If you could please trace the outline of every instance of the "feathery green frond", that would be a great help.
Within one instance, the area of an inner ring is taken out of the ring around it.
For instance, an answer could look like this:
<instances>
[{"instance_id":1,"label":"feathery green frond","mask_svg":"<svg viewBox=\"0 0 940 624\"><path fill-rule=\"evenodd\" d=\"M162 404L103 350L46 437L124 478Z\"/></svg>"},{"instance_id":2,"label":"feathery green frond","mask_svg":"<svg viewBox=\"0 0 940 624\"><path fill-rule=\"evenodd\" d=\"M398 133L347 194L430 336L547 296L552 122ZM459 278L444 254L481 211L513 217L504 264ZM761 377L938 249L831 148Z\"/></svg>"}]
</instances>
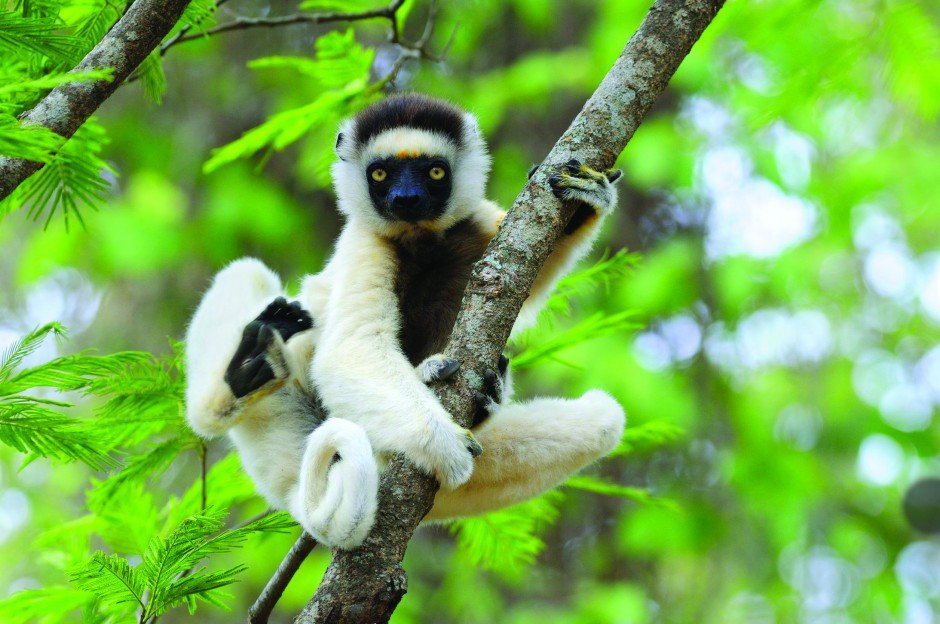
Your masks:
<instances>
[{"instance_id":1,"label":"feathery green frond","mask_svg":"<svg viewBox=\"0 0 940 624\"><path fill-rule=\"evenodd\" d=\"M474 564L504 574L514 574L533 562L544 547L544 543L537 533L556 521L558 514L558 506L563 499L563 494L554 489L539 497L481 517L461 519L450 523L450 529L456 536L458 546Z\"/></svg>"},{"instance_id":2,"label":"feathery green frond","mask_svg":"<svg viewBox=\"0 0 940 624\"><path fill-rule=\"evenodd\" d=\"M123 502L127 487L132 484L145 483L163 474L183 450L191 448L195 441L191 436L180 435L156 444L151 447L149 451L133 455L127 460L123 468L98 484L94 489L92 496L97 499L96 506L105 506L119 497L118 504Z\"/></svg>"},{"instance_id":3,"label":"feathery green frond","mask_svg":"<svg viewBox=\"0 0 940 624\"><path fill-rule=\"evenodd\" d=\"M22 125L14 115L0 110L0 155L40 162L49 162L64 141L62 137L44 127L32 125ZM0 215L10 211L12 203L5 201L0 204Z\"/></svg>"},{"instance_id":4,"label":"feathery green frond","mask_svg":"<svg viewBox=\"0 0 940 624\"><path fill-rule=\"evenodd\" d=\"M566 487L608 496L628 499L643 504L652 504L676 509L676 504L671 500L653 496L647 490L608 482L600 478L583 475L579 475L570 478L562 485Z\"/></svg>"},{"instance_id":5,"label":"feathery green frond","mask_svg":"<svg viewBox=\"0 0 940 624\"><path fill-rule=\"evenodd\" d=\"M262 124L246 132L238 139L221 148L215 149L202 168L207 173L236 160L249 157L263 150L281 150L306 136L312 128L322 125L335 126L337 120L373 97L367 92L369 72L374 54L372 50L363 48L355 40L352 29L344 33L332 32L317 39L315 61L299 61L293 64L293 68L303 68L303 73L313 78L323 91L319 97L309 104L273 115ZM282 57L256 60L250 65L255 68L264 67L287 66L287 61Z\"/></svg>"},{"instance_id":6,"label":"feathery green frond","mask_svg":"<svg viewBox=\"0 0 940 624\"><path fill-rule=\"evenodd\" d=\"M636 268L640 261L640 256L622 249L611 256L603 258L591 266L574 272L560 279L556 286L554 294L547 300L543 314L565 315L570 312L570 301L577 296L585 294L594 290L599 286L607 288L614 282L625 277Z\"/></svg>"},{"instance_id":7,"label":"feathery green frond","mask_svg":"<svg viewBox=\"0 0 940 624\"><path fill-rule=\"evenodd\" d=\"M46 227L56 212L62 212L67 229L72 216L83 225L81 210L87 208L96 210L103 201L110 187L109 183L101 176L103 171L114 171L99 155L108 141L105 131L90 117L72 137L65 142L44 168L29 178L2 203L7 212L29 205L28 216L37 220L44 216Z\"/></svg>"},{"instance_id":8,"label":"feathery green frond","mask_svg":"<svg viewBox=\"0 0 940 624\"><path fill-rule=\"evenodd\" d=\"M0 10L0 52L26 58L32 54L44 56L61 63L70 64L74 61L79 49L75 38L58 32L62 25L53 18L25 17L17 12Z\"/></svg>"},{"instance_id":9,"label":"feathery green frond","mask_svg":"<svg viewBox=\"0 0 940 624\"><path fill-rule=\"evenodd\" d=\"M67 330L59 322L51 322L37 328L9 346L0 357L0 382L4 382L12 376L23 360L36 350L50 333L63 337L67 335Z\"/></svg>"},{"instance_id":10,"label":"feathery green frond","mask_svg":"<svg viewBox=\"0 0 940 624\"><path fill-rule=\"evenodd\" d=\"M144 90L149 99L158 104L162 103L162 98L165 92L167 83L163 67L162 57L158 49L154 49L140 65L137 70Z\"/></svg>"},{"instance_id":11,"label":"feathery green frond","mask_svg":"<svg viewBox=\"0 0 940 624\"><path fill-rule=\"evenodd\" d=\"M130 604L136 607L145 608L146 579L139 569L131 566L125 558L97 551L86 564L71 573L70 580L77 588L93 593L100 599L119 605Z\"/></svg>"},{"instance_id":12,"label":"feathery green frond","mask_svg":"<svg viewBox=\"0 0 940 624\"><path fill-rule=\"evenodd\" d=\"M629 331L641 326L635 320L635 313L630 310L608 315L602 312L598 312L566 329L552 334L526 347L513 357L513 367L518 368L527 367L541 360L549 358L574 345L610 334Z\"/></svg>"},{"instance_id":13,"label":"feathery green frond","mask_svg":"<svg viewBox=\"0 0 940 624\"><path fill-rule=\"evenodd\" d=\"M657 420L626 428L618 446L608 454L608 457L620 457L639 450L655 448L668 444L682 437L685 433L684 429L667 421Z\"/></svg>"},{"instance_id":14,"label":"feathery green frond","mask_svg":"<svg viewBox=\"0 0 940 624\"><path fill-rule=\"evenodd\" d=\"M36 78L14 82L0 86L0 100L10 96L11 94L34 93L54 88L62 84L76 82L90 82L102 80L111 81L114 74L113 67L80 72L58 73L47 74Z\"/></svg>"},{"instance_id":15,"label":"feathery green frond","mask_svg":"<svg viewBox=\"0 0 940 624\"><path fill-rule=\"evenodd\" d=\"M67 617L90 602L93 596L87 592L67 586L48 586L40 589L30 589L18 592L0 601L0 622L7 624L50 624L67 621Z\"/></svg>"},{"instance_id":16,"label":"feathery green frond","mask_svg":"<svg viewBox=\"0 0 940 624\"><path fill-rule=\"evenodd\" d=\"M18 396L0 396L0 442L32 457L44 457L65 462L80 461L96 469L101 469L115 463L108 453L110 449L101 443L93 431L88 429L82 422L59 414L33 398Z\"/></svg>"},{"instance_id":17,"label":"feathery green frond","mask_svg":"<svg viewBox=\"0 0 940 624\"><path fill-rule=\"evenodd\" d=\"M217 462L208 471L205 481L206 498L209 505L229 509L256 496L254 485L242 466L237 453L233 451ZM179 500L171 499L169 506L167 521L169 525L174 526L180 523L186 517L200 512L202 504L203 483L200 478L193 483Z\"/></svg>"}]
</instances>

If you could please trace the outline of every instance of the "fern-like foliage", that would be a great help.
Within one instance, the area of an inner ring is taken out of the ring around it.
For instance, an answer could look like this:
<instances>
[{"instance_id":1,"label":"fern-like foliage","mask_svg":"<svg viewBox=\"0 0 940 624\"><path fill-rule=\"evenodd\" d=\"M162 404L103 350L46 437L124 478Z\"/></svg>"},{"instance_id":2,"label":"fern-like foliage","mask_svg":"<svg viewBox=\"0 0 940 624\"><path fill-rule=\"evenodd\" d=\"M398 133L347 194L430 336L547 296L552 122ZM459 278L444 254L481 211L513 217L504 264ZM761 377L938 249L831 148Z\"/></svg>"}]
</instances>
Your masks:
<instances>
[{"instance_id":1,"label":"fern-like foliage","mask_svg":"<svg viewBox=\"0 0 940 624\"><path fill-rule=\"evenodd\" d=\"M105 132L92 117L67 141L63 144L44 168L29 178L5 201L16 207L29 206L29 217L39 220L45 216L45 226L49 224L56 212L61 212L67 229L73 216L83 227L82 208L97 209L107 195L110 185L101 175L104 171L116 173L100 156L108 140Z\"/></svg>"},{"instance_id":2,"label":"fern-like foliage","mask_svg":"<svg viewBox=\"0 0 940 624\"><path fill-rule=\"evenodd\" d=\"M203 168L207 173L236 160L250 157L263 150L276 151L283 149L309 134L312 128L323 126L333 128L341 117L372 100L376 94L369 89L368 76L374 54L372 50L363 48L355 40L352 29L344 33L333 32L317 38L315 59L280 57L270 57L251 62L250 67L257 68L289 67L312 79L322 90L321 95L308 104L273 115L261 125L244 133L240 138L225 146L215 150Z\"/></svg>"},{"instance_id":3,"label":"fern-like foliage","mask_svg":"<svg viewBox=\"0 0 940 624\"><path fill-rule=\"evenodd\" d=\"M608 287L627 276L639 261L637 256L622 250L611 256L605 257L591 266L573 273L560 280L553 295L548 299L535 327L512 339L511 345L516 351L511 362L514 368L525 368L541 361L554 358L562 351L583 342L609 334L632 331L639 327L633 312L629 310L612 313L600 311L563 329L557 329L559 319L571 316L571 302L601 287Z\"/></svg>"},{"instance_id":4,"label":"fern-like foliage","mask_svg":"<svg viewBox=\"0 0 940 624\"><path fill-rule=\"evenodd\" d=\"M558 507L564 497L558 490L548 492L537 498L476 518L469 518L453 521L450 525L451 532L455 534L458 546L473 564L511 576L533 562L545 546L538 534L546 527L551 525L558 518Z\"/></svg>"},{"instance_id":5,"label":"fern-like foliage","mask_svg":"<svg viewBox=\"0 0 940 624\"><path fill-rule=\"evenodd\" d=\"M654 504L671 508L675 508L675 503L668 499L653 496L649 491L642 488L631 487L609 482L599 478L585 475L579 475L570 478L564 483L565 487L586 491L607 496L623 498L643 504Z\"/></svg>"},{"instance_id":6,"label":"fern-like foliage","mask_svg":"<svg viewBox=\"0 0 940 624\"><path fill-rule=\"evenodd\" d=\"M62 24L54 17L24 17L21 13L0 9L0 53L11 55L20 58L29 59L30 55L39 55L66 65L72 64L80 50L76 38L60 33Z\"/></svg>"},{"instance_id":7,"label":"fern-like foliage","mask_svg":"<svg viewBox=\"0 0 940 624\"><path fill-rule=\"evenodd\" d=\"M90 603L93 599L93 594L65 585L59 585L35 589L31 589L19 592L5 599L0 601L0 622L7 624L51 624L64 621L73 612Z\"/></svg>"},{"instance_id":8,"label":"fern-like foliage","mask_svg":"<svg viewBox=\"0 0 940 624\"><path fill-rule=\"evenodd\" d=\"M246 569L243 564L218 570L208 570L198 567L213 555L229 551L239 546L254 533L289 530L296 525L284 514L271 514L237 528L224 530L225 509L210 506L203 512L187 517L164 536L157 535L151 539L137 566L133 566L124 557L99 551L71 573L71 581L77 588L94 593L101 600L112 605L125 606L125 613L139 612L139 622L158 617L170 609L184 603L194 612L197 600L220 605L219 590L237 580L237 575Z\"/></svg>"}]
</instances>

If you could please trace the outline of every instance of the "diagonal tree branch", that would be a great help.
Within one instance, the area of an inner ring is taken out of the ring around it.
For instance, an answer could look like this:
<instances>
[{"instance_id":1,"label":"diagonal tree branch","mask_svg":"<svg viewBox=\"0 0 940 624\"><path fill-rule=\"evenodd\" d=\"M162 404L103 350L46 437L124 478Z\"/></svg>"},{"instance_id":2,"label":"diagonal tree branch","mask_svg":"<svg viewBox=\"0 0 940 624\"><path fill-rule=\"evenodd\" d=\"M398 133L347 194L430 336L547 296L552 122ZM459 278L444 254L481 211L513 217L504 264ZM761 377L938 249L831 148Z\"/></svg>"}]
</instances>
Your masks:
<instances>
[{"instance_id":1,"label":"diagonal tree branch","mask_svg":"<svg viewBox=\"0 0 940 624\"><path fill-rule=\"evenodd\" d=\"M77 72L114 67L113 81L104 81L64 83L54 89L23 117L24 124L44 126L64 137L71 137L77 130L159 44L181 17L190 0L136 0L133 4L104 37L72 71ZM6 199L25 179L43 167L43 163L0 156L0 200Z\"/></svg>"},{"instance_id":2,"label":"diagonal tree branch","mask_svg":"<svg viewBox=\"0 0 940 624\"><path fill-rule=\"evenodd\" d=\"M434 388L443 404L465 427L469 425L474 406L472 391L483 387L481 371L495 367L514 322L538 272L573 211L573 206L562 206L548 188L547 179L555 168L573 157L598 170L610 168L680 64L716 14L725 0L657 0L609 73L518 196L496 236L474 268L446 354L461 361L461 368L451 381ZM295 621L299 624L387 622L407 589L407 578L401 566L407 544L421 519L430 511L438 483L398 457L383 472L376 524L363 546L353 551L337 550L317 592Z\"/></svg>"}]
</instances>

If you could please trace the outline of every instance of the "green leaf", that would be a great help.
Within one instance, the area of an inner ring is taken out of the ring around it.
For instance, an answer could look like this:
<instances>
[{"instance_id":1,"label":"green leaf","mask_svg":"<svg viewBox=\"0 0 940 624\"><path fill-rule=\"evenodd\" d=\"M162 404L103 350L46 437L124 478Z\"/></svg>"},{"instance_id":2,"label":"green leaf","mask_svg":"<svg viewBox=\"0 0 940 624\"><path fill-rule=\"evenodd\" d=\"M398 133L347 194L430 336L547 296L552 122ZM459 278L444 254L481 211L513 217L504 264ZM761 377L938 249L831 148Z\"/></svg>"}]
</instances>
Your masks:
<instances>
[{"instance_id":1,"label":"green leaf","mask_svg":"<svg viewBox=\"0 0 940 624\"><path fill-rule=\"evenodd\" d=\"M626 428L618 446L609 453L607 457L614 457L623 456L638 450L656 448L670 443L682 437L685 433L684 429L665 420L657 420Z\"/></svg>"},{"instance_id":2,"label":"green leaf","mask_svg":"<svg viewBox=\"0 0 940 624\"><path fill-rule=\"evenodd\" d=\"M544 543L537 533L556 521L558 514L558 506L563 498L561 493L554 489L539 497L481 517L461 519L450 523L450 531L456 535L458 546L474 564L504 574L514 574L533 562L544 547Z\"/></svg>"},{"instance_id":3,"label":"green leaf","mask_svg":"<svg viewBox=\"0 0 940 624\"><path fill-rule=\"evenodd\" d=\"M101 177L101 172L108 171L113 173L113 169L100 158L100 153L107 143L106 132L90 117L47 163L45 167L29 178L1 204L7 212L29 205L29 216L37 220L46 214L45 223L46 227L57 211L62 213L68 229L70 216L74 216L83 225L81 210L85 208L97 209L104 200L110 188L109 183Z\"/></svg>"},{"instance_id":4,"label":"green leaf","mask_svg":"<svg viewBox=\"0 0 940 624\"><path fill-rule=\"evenodd\" d=\"M26 80L13 82L0 87L0 98L13 94L37 92L52 89L62 84L84 82L105 81L112 82L114 75L113 67L71 73L54 73Z\"/></svg>"},{"instance_id":5,"label":"green leaf","mask_svg":"<svg viewBox=\"0 0 940 624\"><path fill-rule=\"evenodd\" d=\"M31 397L8 396L0 398L0 441L22 453L54 459L64 462L80 461L95 469L101 469L116 462L108 453L109 448L101 444L100 440L81 422L57 413Z\"/></svg>"},{"instance_id":6,"label":"green leaf","mask_svg":"<svg viewBox=\"0 0 940 624\"><path fill-rule=\"evenodd\" d=\"M131 603L136 607L145 608L144 600L146 588L146 580L138 568L131 567L125 559L116 555L110 555L98 550L86 564L71 573L70 580L76 587L95 594L98 598L118 605Z\"/></svg>"},{"instance_id":7,"label":"green leaf","mask_svg":"<svg viewBox=\"0 0 940 624\"><path fill-rule=\"evenodd\" d=\"M608 496L628 499L644 504L652 504L669 508L677 508L676 502L670 500L652 496L647 490L611 483L595 477L580 475L569 478L563 486Z\"/></svg>"},{"instance_id":8,"label":"green leaf","mask_svg":"<svg viewBox=\"0 0 940 624\"><path fill-rule=\"evenodd\" d=\"M606 335L629 331L641 326L635 321L636 314L632 311L625 311L612 314L598 312L572 326L539 341L533 341L512 359L513 367L518 368L530 366L537 362L554 356L560 352L582 342L599 338Z\"/></svg>"},{"instance_id":9,"label":"green leaf","mask_svg":"<svg viewBox=\"0 0 940 624\"><path fill-rule=\"evenodd\" d=\"M79 51L78 40L73 37L56 33L60 27L56 20L47 18L25 17L17 12L0 10L0 52L22 58L27 58L33 54L39 55L71 65Z\"/></svg>"},{"instance_id":10,"label":"green leaf","mask_svg":"<svg viewBox=\"0 0 940 624\"><path fill-rule=\"evenodd\" d=\"M67 336L67 330L59 322L51 322L37 328L9 346L0 357L0 382L4 382L10 378L25 358L38 349L49 334L54 334L61 337Z\"/></svg>"},{"instance_id":11,"label":"green leaf","mask_svg":"<svg viewBox=\"0 0 940 624\"><path fill-rule=\"evenodd\" d=\"M44 127L32 125L22 125L18 119L12 115L0 111L0 155L8 157L46 163L52 160L56 152L64 142L64 138ZM11 205L7 200L0 204L0 215L9 211Z\"/></svg>"},{"instance_id":12,"label":"green leaf","mask_svg":"<svg viewBox=\"0 0 940 624\"><path fill-rule=\"evenodd\" d=\"M0 622L7 624L42 624L66 621L68 616L75 611L82 608L92 600L93 596L87 592L64 586L53 585L39 589L30 589L18 592L0 601Z\"/></svg>"},{"instance_id":13,"label":"green leaf","mask_svg":"<svg viewBox=\"0 0 940 624\"><path fill-rule=\"evenodd\" d=\"M163 68L162 58L159 49L154 49L140 65L137 71L140 77L145 93L151 100L157 104L161 104L166 88L166 77Z\"/></svg>"}]
</instances>

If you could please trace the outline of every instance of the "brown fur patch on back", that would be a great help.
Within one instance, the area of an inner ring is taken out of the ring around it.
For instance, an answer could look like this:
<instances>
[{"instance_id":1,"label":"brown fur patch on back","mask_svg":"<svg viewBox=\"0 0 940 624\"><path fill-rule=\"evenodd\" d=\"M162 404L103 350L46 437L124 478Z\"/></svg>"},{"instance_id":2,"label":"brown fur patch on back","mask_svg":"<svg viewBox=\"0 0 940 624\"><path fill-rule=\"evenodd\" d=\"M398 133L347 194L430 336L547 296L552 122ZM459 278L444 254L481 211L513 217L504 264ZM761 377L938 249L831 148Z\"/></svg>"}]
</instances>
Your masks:
<instances>
[{"instance_id":1,"label":"brown fur patch on back","mask_svg":"<svg viewBox=\"0 0 940 624\"><path fill-rule=\"evenodd\" d=\"M471 219L465 219L441 234L430 233L424 236L392 241L399 261L399 269L395 287L398 297L402 323L399 336L403 351L412 363L416 365L427 357L441 351L449 340L465 288L469 280L472 265L481 257L490 239Z\"/></svg>"}]
</instances>

